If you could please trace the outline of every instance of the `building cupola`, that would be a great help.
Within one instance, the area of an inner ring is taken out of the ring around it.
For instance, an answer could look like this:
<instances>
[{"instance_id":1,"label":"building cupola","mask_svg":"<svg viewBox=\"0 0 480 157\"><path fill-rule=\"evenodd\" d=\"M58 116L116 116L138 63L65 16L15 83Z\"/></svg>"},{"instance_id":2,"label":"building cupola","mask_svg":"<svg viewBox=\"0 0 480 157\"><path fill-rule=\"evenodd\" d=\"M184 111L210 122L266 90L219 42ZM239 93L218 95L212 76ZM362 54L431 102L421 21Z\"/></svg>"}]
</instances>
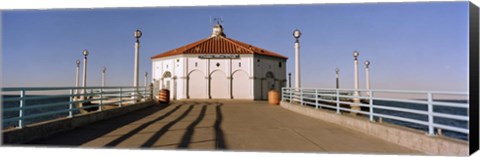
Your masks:
<instances>
[{"instance_id":1,"label":"building cupola","mask_svg":"<svg viewBox=\"0 0 480 157\"><path fill-rule=\"evenodd\" d=\"M213 27L213 29L211 37L221 36L225 37L226 35L224 34L222 25L219 25L221 24L217 21L216 25Z\"/></svg>"}]
</instances>

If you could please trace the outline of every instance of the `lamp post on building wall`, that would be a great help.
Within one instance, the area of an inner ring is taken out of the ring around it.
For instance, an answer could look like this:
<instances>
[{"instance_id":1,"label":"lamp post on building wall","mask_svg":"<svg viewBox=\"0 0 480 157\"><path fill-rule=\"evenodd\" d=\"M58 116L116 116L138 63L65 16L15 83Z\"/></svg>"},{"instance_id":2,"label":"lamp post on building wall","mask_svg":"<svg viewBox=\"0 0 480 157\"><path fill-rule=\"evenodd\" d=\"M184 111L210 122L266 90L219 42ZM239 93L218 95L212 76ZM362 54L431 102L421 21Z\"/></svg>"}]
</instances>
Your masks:
<instances>
[{"instance_id":1,"label":"lamp post on building wall","mask_svg":"<svg viewBox=\"0 0 480 157\"><path fill-rule=\"evenodd\" d=\"M369 69L370 61L366 60L365 63L366 68L365 66L366 70L365 68L366 75L366 89L369 90L370 88L370 84L369 73Z\"/></svg>"},{"instance_id":2,"label":"lamp post on building wall","mask_svg":"<svg viewBox=\"0 0 480 157\"><path fill-rule=\"evenodd\" d=\"M336 75L336 89L340 88L339 87L339 68L337 68L335 69Z\"/></svg>"},{"instance_id":3,"label":"lamp post on building wall","mask_svg":"<svg viewBox=\"0 0 480 157\"><path fill-rule=\"evenodd\" d=\"M358 60L359 52L355 50L353 53L354 59L354 87L355 91L354 92L354 96L357 97L359 96L359 90L358 92L359 86L358 68ZM352 110L360 110L360 106L356 105L353 105L351 106ZM354 103L359 103L360 101L360 99L359 98L355 98L353 99ZM351 114L356 115L356 113L352 112L351 113Z\"/></svg>"},{"instance_id":4,"label":"lamp post on building wall","mask_svg":"<svg viewBox=\"0 0 480 157\"><path fill-rule=\"evenodd\" d=\"M295 44L295 77L295 88L301 88L300 75L300 59L299 52L300 50L299 39L301 35L301 34L300 30L296 29L295 29L293 33L294 38L296 39Z\"/></svg>"},{"instance_id":5,"label":"lamp post on building wall","mask_svg":"<svg viewBox=\"0 0 480 157\"><path fill-rule=\"evenodd\" d=\"M142 32L140 30L136 30L134 33L135 39L136 37L135 48L135 53L134 70L134 81L133 85L135 88L135 92L133 96L133 98L135 101L136 102L138 101L137 97L139 94L138 86L139 84L139 52L140 44L139 39L142 35Z\"/></svg>"},{"instance_id":6,"label":"lamp post on building wall","mask_svg":"<svg viewBox=\"0 0 480 157\"><path fill-rule=\"evenodd\" d=\"M80 62L81 64L80 60L77 59L76 62L76 76L75 87L78 89L75 89L75 94L78 94L79 92L78 88L80 85L79 80L80 82L80 73L79 75L80 71ZM79 96L74 96L77 97Z\"/></svg>"},{"instance_id":7,"label":"lamp post on building wall","mask_svg":"<svg viewBox=\"0 0 480 157\"><path fill-rule=\"evenodd\" d=\"M105 85L105 78L106 68L104 65L102 72L102 87L105 87L106 83Z\"/></svg>"},{"instance_id":8,"label":"lamp post on building wall","mask_svg":"<svg viewBox=\"0 0 480 157\"><path fill-rule=\"evenodd\" d=\"M86 99L86 95L85 97L86 92L86 88L87 80L86 82L87 74L87 57L89 53L88 50L84 50L82 54L84 55L83 73L83 89L84 99Z\"/></svg>"}]
</instances>

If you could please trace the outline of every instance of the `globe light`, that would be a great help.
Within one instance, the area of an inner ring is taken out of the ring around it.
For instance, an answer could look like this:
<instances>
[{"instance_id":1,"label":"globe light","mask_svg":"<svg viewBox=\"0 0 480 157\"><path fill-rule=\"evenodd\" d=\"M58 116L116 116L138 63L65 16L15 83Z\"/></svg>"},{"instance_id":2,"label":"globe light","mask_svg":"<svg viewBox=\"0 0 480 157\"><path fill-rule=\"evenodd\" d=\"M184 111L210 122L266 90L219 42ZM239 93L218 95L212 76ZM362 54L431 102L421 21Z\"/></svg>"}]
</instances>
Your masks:
<instances>
[{"instance_id":1,"label":"globe light","mask_svg":"<svg viewBox=\"0 0 480 157\"><path fill-rule=\"evenodd\" d=\"M140 30L136 30L134 33L135 38L140 38L142 36L142 32Z\"/></svg>"},{"instance_id":2,"label":"globe light","mask_svg":"<svg viewBox=\"0 0 480 157\"><path fill-rule=\"evenodd\" d=\"M297 40L301 35L301 33L299 29L295 29L293 33L293 35Z\"/></svg>"},{"instance_id":3,"label":"globe light","mask_svg":"<svg viewBox=\"0 0 480 157\"><path fill-rule=\"evenodd\" d=\"M85 57L88 56L89 52L88 50L84 50L83 53L83 54Z\"/></svg>"},{"instance_id":4,"label":"globe light","mask_svg":"<svg viewBox=\"0 0 480 157\"><path fill-rule=\"evenodd\" d=\"M370 65L370 61L366 60L365 63L366 66Z\"/></svg>"},{"instance_id":5,"label":"globe light","mask_svg":"<svg viewBox=\"0 0 480 157\"><path fill-rule=\"evenodd\" d=\"M81 61L77 59L76 62L77 66L79 66L81 62L79 62Z\"/></svg>"},{"instance_id":6,"label":"globe light","mask_svg":"<svg viewBox=\"0 0 480 157\"><path fill-rule=\"evenodd\" d=\"M353 55L355 58L359 56L359 52L355 50L353 53Z\"/></svg>"},{"instance_id":7,"label":"globe light","mask_svg":"<svg viewBox=\"0 0 480 157\"><path fill-rule=\"evenodd\" d=\"M339 72L339 68L337 68L335 70L337 74Z\"/></svg>"}]
</instances>

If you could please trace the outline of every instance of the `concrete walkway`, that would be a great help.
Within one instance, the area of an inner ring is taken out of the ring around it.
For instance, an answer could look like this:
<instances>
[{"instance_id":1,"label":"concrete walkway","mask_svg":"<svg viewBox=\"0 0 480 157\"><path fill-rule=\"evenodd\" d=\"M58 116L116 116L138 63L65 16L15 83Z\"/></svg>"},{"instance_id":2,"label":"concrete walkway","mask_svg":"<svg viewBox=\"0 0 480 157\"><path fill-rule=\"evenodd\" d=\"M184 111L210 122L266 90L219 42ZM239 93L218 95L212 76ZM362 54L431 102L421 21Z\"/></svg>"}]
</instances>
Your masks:
<instances>
[{"instance_id":1,"label":"concrete walkway","mask_svg":"<svg viewBox=\"0 0 480 157\"><path fill-rule=\"evenodd\" d=\"M202 101L178 101L166 107L155 106L113 119L102 121L48 138L31 142L27 145L71 146L92 147L141 148L211 150L218 149L240 151L268 151L291 152L314 152L378 154L420 154L420 153L334 124L321 121L289 111L278 106L269 105L263 101Z\"/></svg>"}]
</instances>

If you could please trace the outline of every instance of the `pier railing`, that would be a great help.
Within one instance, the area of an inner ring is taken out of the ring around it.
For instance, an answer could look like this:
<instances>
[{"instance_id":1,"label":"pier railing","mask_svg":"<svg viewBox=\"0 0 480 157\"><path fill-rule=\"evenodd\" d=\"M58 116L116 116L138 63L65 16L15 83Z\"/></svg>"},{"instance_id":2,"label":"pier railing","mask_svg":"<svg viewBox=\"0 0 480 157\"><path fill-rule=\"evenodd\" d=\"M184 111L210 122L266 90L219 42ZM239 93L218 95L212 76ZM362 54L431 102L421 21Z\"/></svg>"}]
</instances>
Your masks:
<instances>
[{"instance_id":1,"label":"pier railing","mask_svg":"<svg viewBox=\"0 0 480 157\"><path fill-rule=\"evenodd\" d=\"M3 128L6 129L14 127L22 128L27 124L36 123L62 117L66 117L70 118L82 113L91 112L101 112L105 107L114 108L146 101L152 100L152 93L150 87L138 87L138 93L135 87L88 87L84 88L80 87L27 87L25 88L2 88L2 116Z\"/></svg>"},{"instance_id":2,"label":"pier railing","mask_svg":"<svg viewBox=\"0 0 480 157\"><path fill-rule=\"evenodd\" d=\"M371 121L381 121L391 120L392 123L406 126L425 131L429 136L442 134L442 130L447 130L443 133L457 134L454 138L459 138L464 140L468 140L469 131L468 126L469 121L468 112L469 107L468 96L468 92L421 91L393 90L338 89L282 88L282 101L302 105L314 107L317 109L329 109L339 114L343 112L347 112L367 117ZM353 109L352 106L358 107L361 109Z\"/></svg>"}]
</instances>

